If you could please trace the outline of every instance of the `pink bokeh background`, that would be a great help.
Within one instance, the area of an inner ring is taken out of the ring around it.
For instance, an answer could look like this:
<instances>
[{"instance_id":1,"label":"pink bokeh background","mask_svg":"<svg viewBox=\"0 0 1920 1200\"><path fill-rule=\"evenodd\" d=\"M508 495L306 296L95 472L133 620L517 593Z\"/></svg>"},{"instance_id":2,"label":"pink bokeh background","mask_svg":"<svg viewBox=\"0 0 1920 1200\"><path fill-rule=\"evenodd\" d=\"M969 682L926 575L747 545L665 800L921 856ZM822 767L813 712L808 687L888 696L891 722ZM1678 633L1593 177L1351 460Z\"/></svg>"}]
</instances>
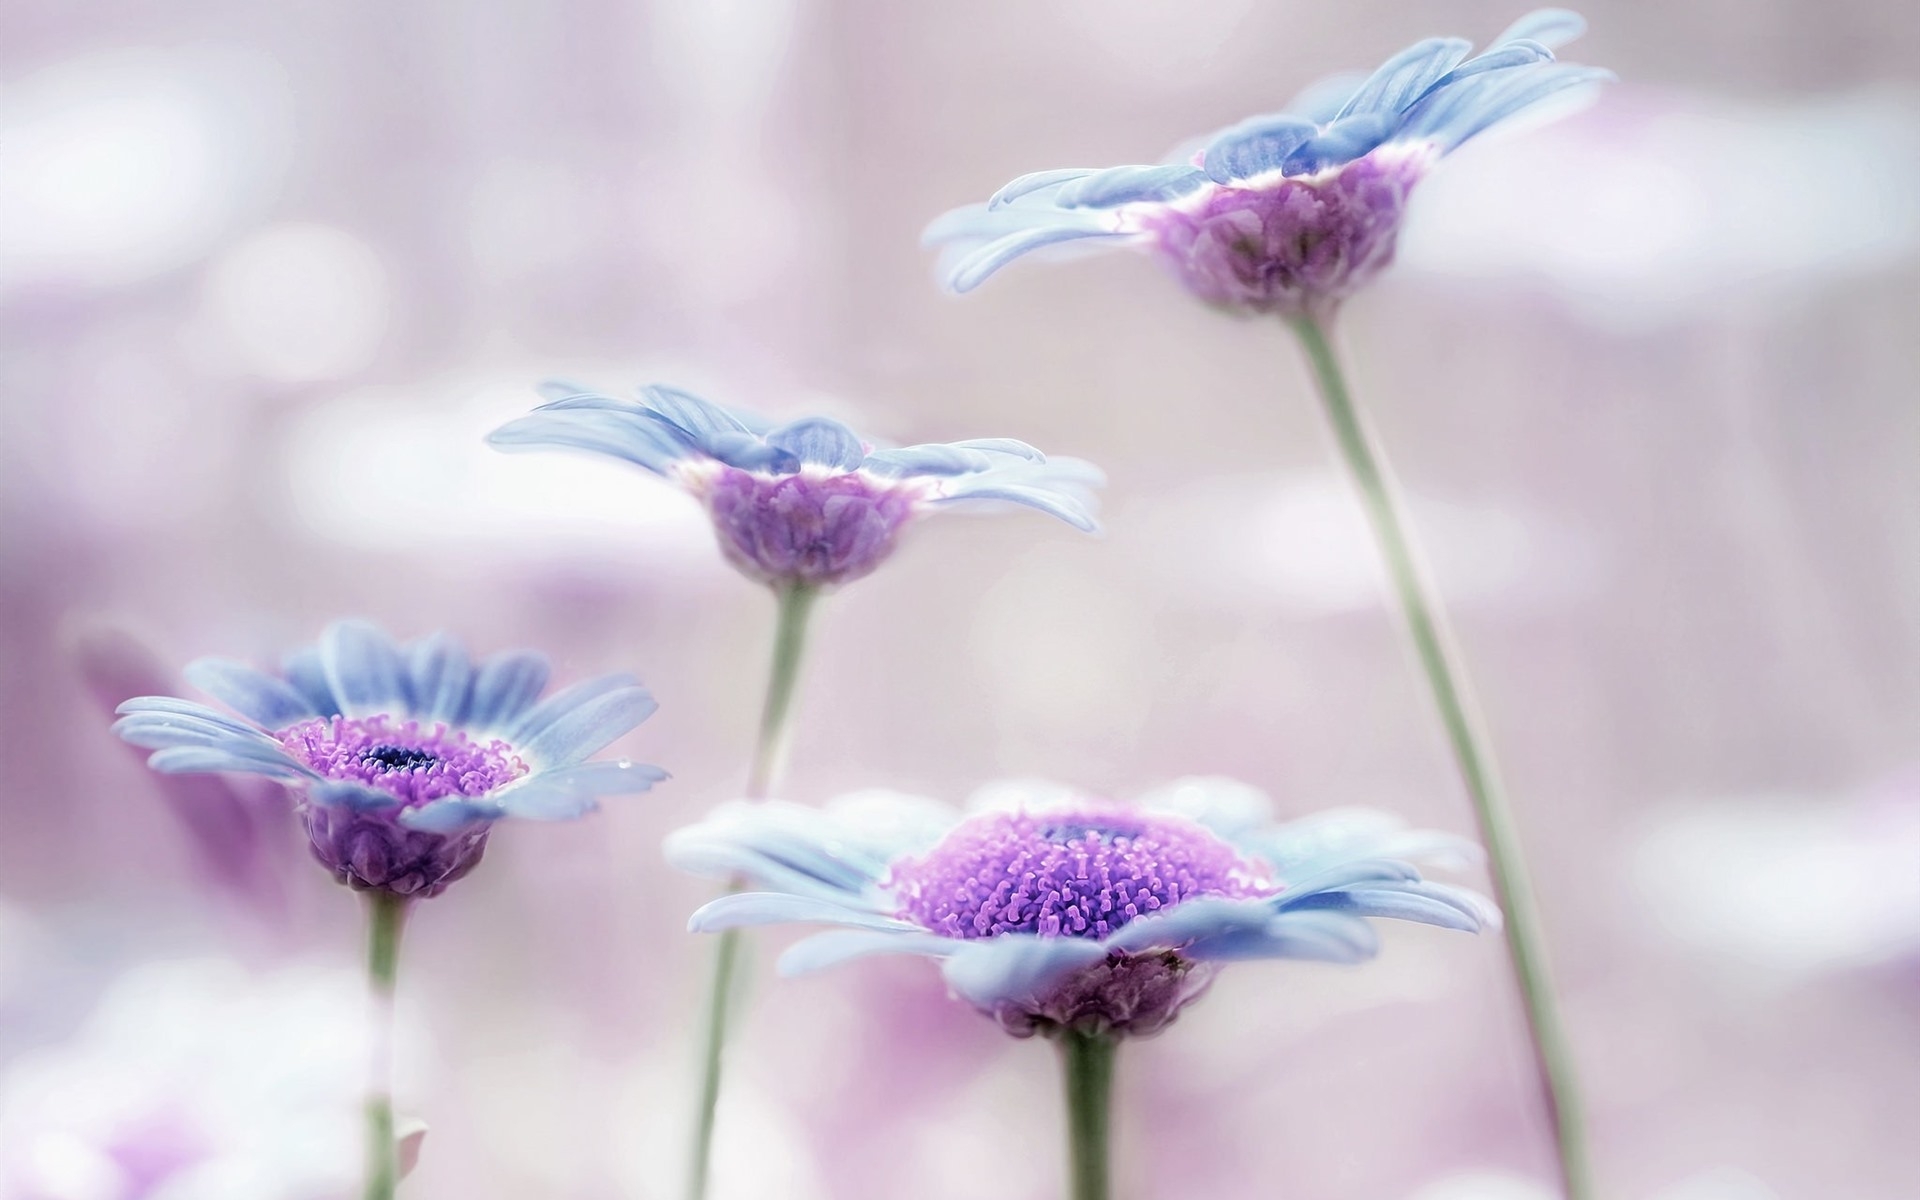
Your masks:
<instances>
[{"instance_id":1,"label":"pink bokeh background","mask_svg":"<svg viewBox=\"0 0 1920 1200\"><path fill-rule=\"evenodd\" d=\"M1364 803L1458 832L1472 825L1286 332L1210 313L1131 256L1014 267L963 301L935 289L921 225L1027 169L1141 160L1435 31L1489 38L1520 12L1495 3L890 3L60 4L26 0L0 19L0 1122L91 1028L89 1015L187 963L280 996L290 972L352 971L356 907L313 868L263 796L246 868L214 870L157 780L112 736L87 656L127 634L169 671L202 652L269 661L340 614L368 615L403 637L449 627L477 651L539 646L565 679L637 669L662 709L618 749L674 771L674 782L573 826L503 829L477 874L415 916L403 971L403 1106L432 1125L409 1195L583 1199L677 1196L707 947L681 929L710 886L666 871L659 840L740 787L771 638L772 600L725 569L692 502L636 470L582 458L499 456L479 440L558 375L613 389L657 379L780 416L821 409L900 442L1011 435L1106 467L1105 536L1091 540L1034 514L929 521L887 568L820 605L786 794L806 802L873 785L958 799L993 778L1043 775L1123 797L1182 774L1232 774L1266 788L1284 813ZM1911 1200L1920 1190L1911 1126L1920 1072L1920 733L1920 416L1910 382L1920 371L1920 15L1879 0L1645 7L1607 0L1568 57L1613 67L1624 82L1563 124L1475 143L1421 187L1397 268L1346 312L1342 333L1459 628L1533 859L1608 1196L1628 1200ZM1552 1175L1500 942L1402 929L1369 967L1237 966L1167 1034L1122 1056L1118 1142L1124 1195L1297 1200L1539 1200ZM773 980L765 935L720 1120L721 1198L1047 1197L1060 1192L1059 1111L1051 1057L949 1002L925 963L876 961L803 982Z\"/></svg>"}]
</instances>

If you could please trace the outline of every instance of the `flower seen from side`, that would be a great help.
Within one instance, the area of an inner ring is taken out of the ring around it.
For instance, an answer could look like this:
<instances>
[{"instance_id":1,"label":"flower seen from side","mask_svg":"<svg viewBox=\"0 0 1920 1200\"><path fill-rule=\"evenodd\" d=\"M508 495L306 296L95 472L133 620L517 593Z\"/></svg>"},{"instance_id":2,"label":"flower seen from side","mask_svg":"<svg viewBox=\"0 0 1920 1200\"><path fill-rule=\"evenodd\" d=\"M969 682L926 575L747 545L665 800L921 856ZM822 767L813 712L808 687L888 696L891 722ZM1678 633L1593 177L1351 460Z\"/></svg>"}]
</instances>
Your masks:
<instances>
[{"instance_id":1,"label":"flower seen from side","mask_svg":"<svg viewBox=\"0 0 1920 1200\"><path fill-rule=\"evenodd\" d=\"M600 796L641 793L668 776L658 768L625 760L587 761L589 757L645 720L657 706L631 675L611 675L583 682L542 699L551 668L543 655L511 651L474 664L458 641L444 632L401 646L371 624L345 620L330 627L316 646L293 653L278 674L222 659L201 659L185 668L188 681L228 705L238 717L197 702L160 695L125 701L114 729L124 740L153 751L148 764L163 773L234 772L275 778L296 794L313 855L343 885L412 899L436 896L479 864L495 822L507 818L570 820L596 809Z\"/></svg>"},{"instance_id":2,"label":"flower seen from side","mask_svg":"<svg viewBox=\"0 0 1920 1200\"><path fill-rule=\"evenodd\" d=\"M1498 922L1493 906L1474 892L1422 879L1415 862L1467 863L1475 857L1471 844L1450 835L1409 830L1386 814L1344 809L1285 824L1272 824L1264 795L1229 780L1183 780L1129 807L1028 784L1001 788L998 805L963 814L932 801L870 793L847 798L823 811L784 803L734 804L668 838L667 855L678 868L712 876L745 878L764 890L725 895L694 913L690 927L701 932L787 922L833 926L794 945L781 960L784 973L800 973L874 954L917 954L938 959L951 991L1016 1035L1148 1036L1160 1031L1205 990L1221 964L1260 957L1362 962L1379 949L1369 918L1397 918L1471 932Z\"/></svg>"},{"instance_id":3,"label":"flower seen from side","mask_svg":"<svg viewBox=\"0 0 1920 1200\"><path fill-rule=\"evenodd\" d=\"M661 384L644 387L636 401L614 398L564 384L544 388L549 402L494 432L488 440L500 450L579 449L630 462L676 483L707 507L727 561L748 576L778 588L822 588L846 583L872 572L892 553L904 528L921 516L951 506L1001 502L1036 508L1084 531L1095 530L1092 489L1104 481L1098 469L1078 459L1053 458L1010 438L881 449L831 418L809 417L777 425L749 413L722 407Z\"/></svg>"},{"instance_id":4,"label":"flower seen from side","mask_svg":"<svg viewBox=\"0 0 1920 1200\"><path fill-rule=\"evenodd\" d=\"M953 292L967 292L1017 257L1063 244L1147 249L1199 298L1232 311L1323 317L1389 265L1409 194L1440 159L1472 138L1561 92L1612 78L1607 71L1557 62L1552 50L1582 34L1585 22L1571 11L1546 9L1524 16L1477 57L1462 38L1429 38L1403 50L1366 77L1339 76L1312 87L1283 112L1255 116L1182 147L1161 164L1041 171L1016 178L983 204L951 211L928 227L926 241L945 247L940 279Z\"/></svg>"}]
</instances>

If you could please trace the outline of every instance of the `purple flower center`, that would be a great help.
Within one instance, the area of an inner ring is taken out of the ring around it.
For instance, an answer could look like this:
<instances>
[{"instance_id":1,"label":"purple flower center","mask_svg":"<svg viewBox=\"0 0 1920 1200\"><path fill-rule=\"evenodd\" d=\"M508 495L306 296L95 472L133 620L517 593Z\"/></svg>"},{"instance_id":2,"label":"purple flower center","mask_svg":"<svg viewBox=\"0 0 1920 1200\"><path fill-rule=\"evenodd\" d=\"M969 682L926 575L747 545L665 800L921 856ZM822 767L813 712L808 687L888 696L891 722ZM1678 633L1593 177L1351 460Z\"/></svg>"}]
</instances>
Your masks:
<instances>
[{"instance_id":1,"label":"purple flower center","mask_svg":"<svg viewBox=\"0 0 1920 1200\"><path fill-rule=\"evenodd\" d=\"M754 578L777 585L823 586L844 583L868 574L892 553L899 529L912 515L920 493L915 487L854 472L824 475L805 473L771 476L726 466L702 486L725 555L735 566Z\"/></svg>"},{"instance_id":2,"label":"purple flower center","mask_svg":"<svg viewBox=\"0 0 1920 1200\"><path fill-rule=\"evenodd\" d=\"M356 781L392 794L409 807L450 795L479 796L525 775L529 769L508 744L496 739L482 743L438 722L428 730L415 720L397 721L386 714L367 717L312 718L278 731L276 737L292 756L329 779Z\"/></svg>"},{"instance_id":3,"label":"purple flower center","mask_svg":"<svg viewBox=\"0 0 1920 1200\"><path fill-rule=\"evenodd\" d=\"M1199 896L1252 897L1273 892L1260 870L1206 829L1180 818L1094 805L1066 810L984 813L962 822L926 855L894 863L887 884L899 902L899 915L935 932L963 939L1015 933L1102 938L1138 917Z\"/></svg>"},{"instance_id":4,"label":"purple flower center","mask_svg":"<svg viewBox=\"0 0 1920 1200\"><path fill-rule=\"evenodd\" d=\"M1288 316L1324 313L1390 265L1407 196L1428 168L1427 157L1397 149L1376 152L1313 178L1280 178L1254 186L1226 186L1208 191L1198 209L1168 207L1150 219L1158 254L1193 292L1211 303Z\"/></svg>"}]
</instances>

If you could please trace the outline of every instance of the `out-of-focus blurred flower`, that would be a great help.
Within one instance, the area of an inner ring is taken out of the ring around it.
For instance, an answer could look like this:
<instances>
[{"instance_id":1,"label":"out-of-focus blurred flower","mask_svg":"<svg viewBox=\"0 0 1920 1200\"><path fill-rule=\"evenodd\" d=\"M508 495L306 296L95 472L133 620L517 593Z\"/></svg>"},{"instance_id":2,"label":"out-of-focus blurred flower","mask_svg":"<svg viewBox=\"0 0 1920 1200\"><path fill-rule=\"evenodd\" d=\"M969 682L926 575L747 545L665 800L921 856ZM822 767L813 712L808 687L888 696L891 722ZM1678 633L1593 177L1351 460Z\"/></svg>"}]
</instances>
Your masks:
<instances>
[{"instance_id":1,"label":"out-of-focus blurred flower","mask_svg":"<svg viewBox=\"0 0 1920 1200\"><path fill-rule=\"evenodd\" d=\"M1227 779L1192 779L1166 787L1131 808L1042 785L1005 785L965 816L935 801L869 792L846 798L824 811L783 803L731 805L668 839L667 857L681 869L723 877L744 877L771 891L731 894L701 908L690 923L697 932L794 921L840 927L796 943L782 959L783 972L799 973L874 954L903 953L938 957L951 990L1014 1034L1144 1036L1160 1031L1206 989L1218 964L1257 957L1363 962L1379 949L1368 917L1391 917L1473 932L1498 921L1496 910L1475 892L1423 880L1411 861L1472 861L1472 844L1451 835L1408 830L1386 814L1344 809L1276 826L1265 795Z\"/></svg>"},{"instance_id":2,"label":"out-of-focus blurred flower","mask_svg":"<svg viewBox=\"0 0 1920 1200\"><path fill-rule=\"evenodd\" d=\"M8 1200L305 1200L346 1194L353 1178L360 1135L361 1066L365 1039L363 1001L354 975L295 966L257 977L223 960L197 960L137 967L118 980L74 1039L18 1057L0 1078L0 1196Z\"/></svg>"},{"instance_id":3,"label":"out-of-focus blurred flower","mask_svg":"<svg viewBox=\"0 0 1920 1200\"><path fill-rule=\"evenodd\" d=\"M148 763L163 773L232 772L274 777L297 792L314 856L345 885L408 897L434 897L478 864L494 822L507 816L549 821L577 818L596 808L599 796L642 793L667 776L658 768L625 760L586 762L587 758L646 719L657 705L632 676L619 673L583 682L541 700L551 668L542 654L506 652L474 665L458 641L443 632L400 647L370 623L343 620L329 628L316 646L291 654L279 676L225 660L201 659L186 667L186 679L241 713L241 721L207 706L160 695L125 701L115 730L129 742L155 751Z\"/></svg>"},{"instance_id":4,"label":"out-of-focus blurred flower","mask_svg":"<svg viewBox=\"0 0 1920 1200\"><path fill-rule=\"evenodd\" d=\"M279 910L286 897L271 863L273 844L264 836L278 814L222 777L167 776L162 785L162 797L183 828L208 879L247 898L250 908ZM127 696L163 692L176 684L148 647L126 631L104 625L75 631L70 647L77 670L98 704L112 712Z\"/></svg>"},{"instance_id":5,"label":"out-of-focus blurred flower","mask_svg":"<svg viewBox=\"0 0 1920 1200\"><path fill-rule=\"evenodd\" d=\"M492 444L504 450L567 448L592 451L633 463L677 483L708 507L727 561L752 578L780 588L837 586L868 574L889 557L905 524L932 509L963 502L1006 502L1039 509L1086 531L1095 529L1092 490L1104 481L1096 467L1077 459L1053 458L1016 439L991 439L879 449L836 420L811 416L776 426L753 414L724 408L660 384L645 387L638 401L617 399L557 383L544 389L551 401L490 435Z\"/></svg>"},{"instance_id":6,"label":"out-of-focus blurred flower","mask_svg":"<svg viewBox=\"0 0 1920 1200\"><path fill-rule=\"evenodd\" d=\"M1471 43L1457 38L1429 38L1397 54L1365 79L1339 76L1312 87L1281 113L1253 117L1178 149L1163 164L1041 171L1019 177L981 205L951 211L928 227L927 241L948 246L941 274L947 288L966 293L1016 257L1067 242L1149 248L1196 296L1229 309L1291 316L1324 314L1390 264L1408 194L1440 158L1486 129L1570 88L1611 78L1604 70L1557 63L1551 50L1583 32L1582 18L1562 10L1540 10L1518 21L1484 54L1468 59Z\"/></svg>"}]
</instances>

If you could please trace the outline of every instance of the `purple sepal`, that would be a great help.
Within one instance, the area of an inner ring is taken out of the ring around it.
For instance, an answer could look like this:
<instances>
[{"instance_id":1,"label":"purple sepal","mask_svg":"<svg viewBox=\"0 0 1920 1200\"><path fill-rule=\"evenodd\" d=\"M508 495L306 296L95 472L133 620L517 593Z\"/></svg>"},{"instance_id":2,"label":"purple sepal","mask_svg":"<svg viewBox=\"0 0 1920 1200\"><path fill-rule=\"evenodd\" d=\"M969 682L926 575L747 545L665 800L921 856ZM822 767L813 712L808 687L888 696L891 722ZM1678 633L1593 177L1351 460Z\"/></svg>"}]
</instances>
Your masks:
<instances>
[{"instance_id":1,"label":"purple sepal","mask_svg":"<svg viewBox=\"0 0 1920 1200\"><path fill-rule=\"evenodd\" d=\"M1157 254L1193 293L1212 303L1246 311L1293 316L1326 314L1390 265L1407 197L1428 168L1427 158L1398 149L1366 155L1322 175L1306 178L1277 178L1257 186L1216 188L1196 210L1170 207L1155 215L1149 228Z\"/></svg>"},{"instance_id":2,"label":"purple sepal","mask_svg":"<svg viewBox=\"0 0 1920 1200\"><path fill-rule=\"evenodd\" d=\"M490 823L446 835L407 829L396 820L404 810L399 807L373 811L323 807L308 803L301 806L313 855L341 883L357 891L380 890L404 897L423 899L437 896L480 863L491 827Z\"/></svg>"},{"instance_id":3,"label":"purple sepal","mask_svg":"<svg viewBox=\"0 0 1920 1200\"><path fill-rule=\"evenodd\" d=\"M793 474L773 477L726 466L706 488L705 496L724 554L734 566L751 577L776 586L828 586L846 583L870 573L892 553L900 529L914 513L916 490L856 473L831 475Z\"/></svg>"},{"instance_id":4,"label":"purple sepal","mask_svg":"<svg viewBox=\"0 0 1920 1200\"><path fill-rule=\"evenodd\" d=\"M1056 1036L1066 1031L1134 1038L1152 1036L1167 1028L1185 1006L1203 995L1213 980L1214 967L1188 959L1173 950L1138 955L1118 954L1073 974L1035 1001L1003 1001L988 1012L1007 1032L1017 1037Z\"/></svg>"}]
</instances>

